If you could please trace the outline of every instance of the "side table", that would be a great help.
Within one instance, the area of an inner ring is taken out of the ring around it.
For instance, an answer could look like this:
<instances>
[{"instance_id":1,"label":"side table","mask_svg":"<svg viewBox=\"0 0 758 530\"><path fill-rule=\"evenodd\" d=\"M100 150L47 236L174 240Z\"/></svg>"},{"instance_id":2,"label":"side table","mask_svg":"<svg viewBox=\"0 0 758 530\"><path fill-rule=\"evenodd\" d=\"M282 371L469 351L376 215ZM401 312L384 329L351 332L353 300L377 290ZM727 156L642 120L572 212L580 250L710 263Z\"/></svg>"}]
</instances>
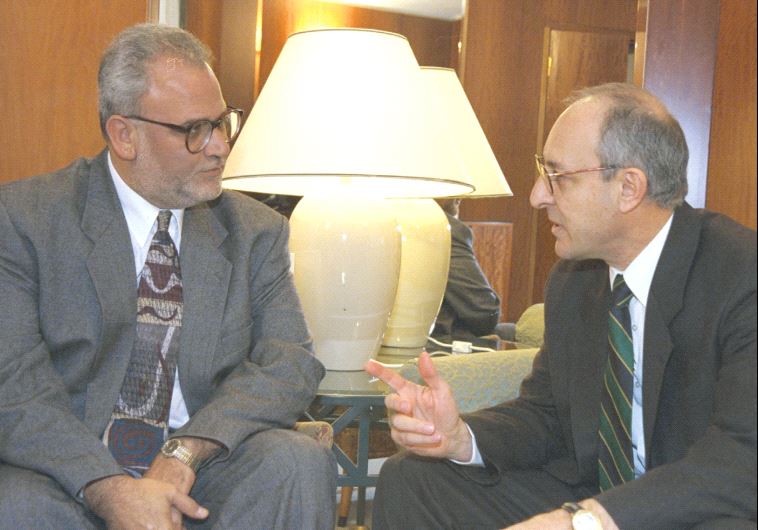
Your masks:
<instances>
[{"instance_id":1,"label":"side table","mask_svg":"<svg viewBox=\"0 0 758 530\"><path fill-rule=\"evenodd\" d=\"M387 385L362 371L350 372L328 371L319 387L316 398L309 409L310 419L328 421L332 425L335 437L349 426L357 427L357 455L355 461L336 443L331 447L343 472L337 479L338 486L358 486L358 501L356 509L357 524L362 527L365 517L365 488L376 486L378 475L368 475L369 445L369 433L372 426L385 421L386 413L384 398Z\"/></svg>"}]
</instances>

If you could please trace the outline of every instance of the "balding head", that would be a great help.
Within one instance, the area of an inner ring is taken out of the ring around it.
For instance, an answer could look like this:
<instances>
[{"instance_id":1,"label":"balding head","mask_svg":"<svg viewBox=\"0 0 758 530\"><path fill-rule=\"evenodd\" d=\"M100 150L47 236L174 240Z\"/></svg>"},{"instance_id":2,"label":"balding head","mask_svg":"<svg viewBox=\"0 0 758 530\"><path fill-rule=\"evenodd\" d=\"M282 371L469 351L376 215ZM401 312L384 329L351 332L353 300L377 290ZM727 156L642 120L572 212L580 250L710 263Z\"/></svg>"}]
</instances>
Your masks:
<instances>
[{"instance_id":1,"label":"balding head","mask_svg":"<svg viewBox=\"0 0 758 530\"><path fill-rule=\"evenodd\" d=\"M664 104L648 91L627 83L610 83L576 91L569 98L570 108L574 106L596 106L602 110L603 117L599 127L599 139L595 149L602 166L636 167L644 171L648 179L648 197L663 208L673 208L682 203L687 192L687 182L686 171L688 159L688 150L684 134L678 122L668 111Z\"/></svg>"}]
</instances>

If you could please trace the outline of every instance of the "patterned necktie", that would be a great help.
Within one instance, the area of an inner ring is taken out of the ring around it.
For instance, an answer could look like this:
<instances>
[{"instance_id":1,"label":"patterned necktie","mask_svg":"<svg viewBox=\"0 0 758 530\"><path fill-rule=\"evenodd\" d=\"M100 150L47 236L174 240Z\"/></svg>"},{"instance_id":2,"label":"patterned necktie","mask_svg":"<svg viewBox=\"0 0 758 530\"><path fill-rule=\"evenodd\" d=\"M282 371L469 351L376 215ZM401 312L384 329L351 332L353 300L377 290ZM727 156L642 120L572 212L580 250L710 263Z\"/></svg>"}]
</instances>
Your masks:
<instances>
[{"instance_id":1,"label":"patterned necktie","mask_svg":"<svg viewBox=\"0 0 758 530\"><path fill-rule=\"evenodd\" d=\"M158 227L150 245L144 266L139 277L137 313L136 338L127 371L109 424L104 434L104 441L117 461L125 470L134 474L142 474L150 465L168 434L168 421L177 360L183 308L183 290L177 250L168 231L171 215L170 210L161 210L157 218Z\"/></svg>"},{"instance_id":2,"label":"patterned necktie","mask_svg":"<svg viewBox=\"0 0 758 530\"><path fill-rule=\"evenodd\" d=\"M628 305L633 296L622 275L617 275L614 280L611 306L609 314L609 353L603 380L599 434L599 483L601 492L635 478L632 456L631 428L634 363L634 355L631 335L630 315Z\"/></svg>"}]
</instances>

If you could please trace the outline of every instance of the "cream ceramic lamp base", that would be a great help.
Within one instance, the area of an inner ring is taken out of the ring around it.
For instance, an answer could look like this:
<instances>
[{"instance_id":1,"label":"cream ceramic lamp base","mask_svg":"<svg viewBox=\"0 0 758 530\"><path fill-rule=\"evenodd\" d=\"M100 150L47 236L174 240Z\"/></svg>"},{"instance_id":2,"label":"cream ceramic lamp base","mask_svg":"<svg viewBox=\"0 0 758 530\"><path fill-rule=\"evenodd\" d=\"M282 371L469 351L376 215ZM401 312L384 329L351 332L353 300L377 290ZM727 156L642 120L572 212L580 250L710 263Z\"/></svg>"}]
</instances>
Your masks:
<instances>
[{"instance_id":1,"label":"cream ceramic lamp base","mask_svg":"<svg viewBox=\"0 0 758 530\"><path fill-rule=\"evenodd\" d=\"M447 282L451 243L450 227L446 216L438 204L432 199L398 199L386 201L392 205L401 234L401 261L397 292L388 324L382 342L384 349L391 348L392 354L402 356L404 352L413 357L418 355L418 349L425 345L441 305Z\"/></svg>"},{"instance_id":2,"label":"cream ceramic lamp base","mask_svg":"<svg viewBox=\"0 0 758 530\"><path fill-rule=\"evenodd\" d=\"M292 255L294 280L315 345L316 356L328 370L361 371L366 361L376 355L395 297L400 265L400 238L393 213L386 201L350 196L307 196L298 203L291 216L290 250Z\"/></svg>"}]
</instances>

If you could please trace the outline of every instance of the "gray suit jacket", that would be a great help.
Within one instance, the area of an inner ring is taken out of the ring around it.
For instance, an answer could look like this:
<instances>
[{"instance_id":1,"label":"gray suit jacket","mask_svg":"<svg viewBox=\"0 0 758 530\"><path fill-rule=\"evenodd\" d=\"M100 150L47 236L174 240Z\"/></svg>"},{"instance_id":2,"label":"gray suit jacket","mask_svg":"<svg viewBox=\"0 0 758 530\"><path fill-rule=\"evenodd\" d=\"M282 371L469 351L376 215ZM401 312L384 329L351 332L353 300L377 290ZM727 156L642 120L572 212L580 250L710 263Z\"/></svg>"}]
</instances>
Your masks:
<instances>
[{"instance_id":1,"label":"gray suit jacket","mask_svg":"<svg viewBox=\"0 0 758 530\"><path fill-rule=\"evenodd\" d=\"M111 179L104 151L95 160L79 159L64 170L0 186L0 432L0 461L53 476L72 496L91 480L121 472L100 439L109 418L130 358L136 323L136 275L127 225ZM212 439L233 451L244 438L268 428L291 426L312 399L325 370L311 354L311 341L289 271L288 226L283 216L236 192L224 192L217 200L185 210L181 252L184 299L184 312L178 366L180 383L191 419L178 433Z\"/></svg>"},{"instance_id":2,"label":"gray suit jacket","mask_svg":"<svg viewBox=\"0 0 758 530\"><path fill-rule=\"evenodd\" d=\"M693 209L686 204L676 210L672 226L653 279L646 312L643 377L643 408L647 472L640 478L596 496L621 528L678 528L720 516L756 520L756 234L720 215ZM600 261L560 261L552 272L546 291L545 342L517 400L466 417L494 480L507 468L540 467L568 484L585 486L597 492L597 436L602 372L607 349L607 311L610 299L608 267Z\"/></svg>"}]
</instances>

